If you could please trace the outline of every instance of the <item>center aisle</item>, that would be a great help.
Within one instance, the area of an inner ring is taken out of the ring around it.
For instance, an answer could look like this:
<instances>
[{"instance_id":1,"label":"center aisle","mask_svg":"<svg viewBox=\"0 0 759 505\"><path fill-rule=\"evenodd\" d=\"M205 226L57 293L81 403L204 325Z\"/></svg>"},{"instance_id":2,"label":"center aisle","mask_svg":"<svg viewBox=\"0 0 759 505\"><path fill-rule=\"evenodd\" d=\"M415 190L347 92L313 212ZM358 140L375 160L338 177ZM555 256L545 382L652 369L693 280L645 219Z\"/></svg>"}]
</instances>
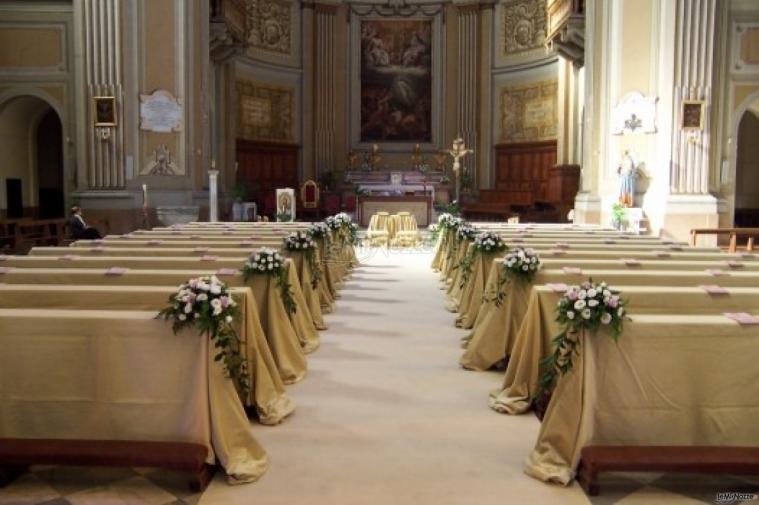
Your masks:
<instances>
[{"instance_id":1,"label":"center aisle","mask_svg":"<svg viewBox=\"0 0 759 505\"><path fill-rule=\"evenodd\" d=\"M270 455L271 469L257 484L229 487L219 475L201 498L200 505L261 504L393 504L551 503L588 504L588 500L577 485L569 489L544 484L522 474L522 464L537 436L539 424L534 415L504 416L493 413L487 406L487 391L501 385L501 373L471 373L459 368L459 340L466 332L453 327L453 314L445 311L437 277L430 269L431 254L415 252L388 252L376 250L370 255L358 255L362 262L343 288L335 313L325 318L330 329L321 333L321 348L309 357L309 373L304 381L287 389L297 406L296 414L277 427L255 426L255 434Z\"/></svg>"}]
</instances>

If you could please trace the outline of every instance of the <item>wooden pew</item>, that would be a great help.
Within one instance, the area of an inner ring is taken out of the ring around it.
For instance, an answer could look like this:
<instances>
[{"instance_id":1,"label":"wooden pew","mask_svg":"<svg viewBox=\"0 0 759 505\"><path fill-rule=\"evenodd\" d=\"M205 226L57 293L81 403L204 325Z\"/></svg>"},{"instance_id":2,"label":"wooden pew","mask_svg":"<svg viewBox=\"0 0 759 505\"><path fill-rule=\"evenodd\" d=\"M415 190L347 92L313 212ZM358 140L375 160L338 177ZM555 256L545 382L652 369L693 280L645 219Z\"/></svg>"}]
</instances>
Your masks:
<instances>
[{"instance_id":1,"label":"wooden pew","mask_svg":"<svg viewBox=\"0 0 759 505\"><path fill-rule=\"evenodd\" d=\"M582 450L577 476L578 482L589 496L597 496L600 492L597 475L604 472L675 472L708 474L747 475L759 475L759 447L681 446L586 446Z\"/></svg>"},{"instance_id":2,"label":"wooden pew","mask_svg":"<svg viewBox=\"0 0 759 505\"><path fill-rule=\"evenodd\" d=\"M698 235L729 235L729 252L733 253L737 251L737 241L739 237L747 237L747 242L746 251L754 251L755 238L759 236L759 228L695 228L690 231L691 241L691 245L695 246Z\"/></svg>"},{"instance_id":3,"label":"wooden pew","mask_svg":"<svg viewBox=\"0 0 759 505\"><path fill-rule=\"evenodd\" d=\"M138 467L157 467L189 474L188 485L191 492L198 493L204 491L217 468L205 462L208 450L203 444L176 442L66 439L37 439L3 438L0 441L0 487L7 485L27 467L33 464L54 465Z\"/></svg>"}]
</instances>

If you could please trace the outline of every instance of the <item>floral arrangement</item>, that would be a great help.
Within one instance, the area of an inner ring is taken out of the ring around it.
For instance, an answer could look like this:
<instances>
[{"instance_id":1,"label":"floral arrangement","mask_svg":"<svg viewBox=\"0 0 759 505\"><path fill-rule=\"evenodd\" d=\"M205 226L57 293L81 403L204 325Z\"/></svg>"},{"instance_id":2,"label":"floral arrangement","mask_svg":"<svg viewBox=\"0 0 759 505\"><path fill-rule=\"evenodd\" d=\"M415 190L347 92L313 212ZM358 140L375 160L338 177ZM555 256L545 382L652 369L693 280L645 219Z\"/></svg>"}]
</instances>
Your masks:
<instances>
[{"instance_id":1,"label":"floral arrangement","mask_svg":"<svg viewBox=\"0 0 759 505\"><path fill-rule=\"evenodd\" d=\"M255 275L268 275L276 278L283 302L288 313L295 313L297 308L287 276L287 270L284 266L285 259L276 251L270 248L262 247L257 251L252 253L244 265L242 270L243 276L246 281Z\"/></svg>"},{"instance_id":2,"label":"floral arrangement","mask_svg":"<svg viewBox=\"0 0 759 505\"><path fill-rule=\"evenodd\" d=\"M318 286L319 279L321 275L320 263L317 260L317 245L310 231L298 231L289 234L284 240L284 246L286 250L293 251L299 251L304 253L311 269L312 277L311 282L314 289Z\"/></svg>"},{"instance_id":3,"label":"floral arrangement","mask_svg":"<svg viewBox=\"0 0 759 505\"><path fill-rule=\"evenodd\" d=\"M507 277L517 278L528 282L532 282L535 276L540 269L542 264L538 255L533 249L519 247L507 253L503 260L503 268Z\"/></svg>"},{"instance_id":4,"label":"floral arrangement","mask_svg":"<svg viewBox=\"0 0 759 505\"><path fill-rule=\"evenodd\" d=\"M500 252L509 248L499 235L493 232L482 232L474 239L474 246L475 250L485 252Z\"/></svg>"},{"instance_id":5,"label":"floral arrangement","mask_svg":"<svg viewBox=\"0 0 759 505\"><path fill-rule=\"evenodd\" d=\"M324 239L327 241L331 240L332 231L329 225L325 222L318 222L311 225L308 231L314 239Z\"/></svg>"},{"instance_id":6,"label":"floral arrangement","mask_svg":"<svg viewBox=\"0 0 759 505\"><path fill-rule=\"evenodd\" d=\"M491 292L483 295L483 302L487 303L494 302L498 308L503 304L506 296L506 285L514 279L516 279L521 282L532 283L535 276L542 266L539 256L533 249L517 247L506 254L503 259L502 269L502 273L499 277L496 293L492 297L488 296Z\"/></svg>"},{"instance_id":7,"label":"floral arrangement","mask_svg":"<svg viewBox=\"0 0 759 505\"><path fill-rule=\"evenodd\" d=\"M456 234L459 241L465 240L472 241L476 238L479 232L476 228L470 225L465 223L458 226Z\"/></svg>"},{"instance_id":8,"label":"floral arrangement","mask_svg":"<svg viewBox=\"0 0 759 505\"><path fill-rule=\"evenodd\" d=\"M246 394L250 388L250 381L246 361L239 351L243 346L232 325L239 315L239 309L231 295L228 287L214 275L190 279L187 283L179 285L177 292L169 297L168 306L159 312L157 318L174 321L172 327L175 334L182 329L192 327L197 328L201 334L207 334L218 351L214 359L223 362L227 376L233 379Z\"/></svg>"},{"instance_id":9,"label":"floral arrangement","mask_svg":"<svg viewBox=\"0 0 759 505\"><path fill-rule=\"evenodd\" d=\"M564 328L553 340L554 353L540 361L542 372L539 383L541 394L536 398L541 399L553 386L558 377L567 373L572 369L572 356L578 353L582 329L595 335L600 328L607 328L612 339L616 342L621 334L625 320L629 320L626 314L626 302L620 297L619 292L611 288L605 282L595 283L591 279L581 285L568 288L558 303L556 322Z\"/></svg>"},{"instance_id":10,"label":"floral arrangement","mask_svg":"<svg viewBox=\"0 0 759 505\"><path fill-rule=\"evenodd\" d=\"M316 244L310 232L300 231L290 233L287 237L284 238L284 245L287 250L298 251L314 250L316 248Z\"/></svg>"},{"instance_id":11,"label":"floral arrangement","mask_svg":"<svg viewBox=\"0 0 759 505\"><path fill-rule=\"evenodd\" d=\"M463 258L459 264L462 271L460 286L462 289L468 281L471 275L476 255L479 252L500 252L508 249L508 247L501 237L495 233L491 232L481 232L474 238L474 251Z\"/></svg>"}]
</instances>

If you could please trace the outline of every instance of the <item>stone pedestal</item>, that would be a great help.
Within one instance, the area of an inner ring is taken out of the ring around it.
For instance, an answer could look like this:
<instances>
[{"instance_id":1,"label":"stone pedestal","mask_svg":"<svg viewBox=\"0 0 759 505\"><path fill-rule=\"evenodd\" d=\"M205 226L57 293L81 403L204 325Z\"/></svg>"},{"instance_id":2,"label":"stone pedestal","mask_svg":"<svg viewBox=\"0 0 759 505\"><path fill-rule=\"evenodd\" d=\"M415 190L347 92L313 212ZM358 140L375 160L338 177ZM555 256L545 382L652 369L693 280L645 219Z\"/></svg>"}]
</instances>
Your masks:
<instances>
[{"instance_id":1,"label":"stone pedestal","mask_svg":"<svg viewBox=\"0 0 759 505\"><path fill-rule=\"evenodd\" d=\"M218 222L218 217L218 170L209 170L209 222Z\"/></svg>"},{"instance_id":2,"label":"stone pedestal","mask_svg":"<svg viewBox=\"0 0 759 505\"><path fill-rule=\"evenodd\" d=\"M574 224L601 224L601 199L597 194L580 192L577 195L575 199L574 216Z\"/></svg>"},{"instance_id":3,"label":"stone pedestal","mask_svg":"<svg viewBox=\"0 0 759 505\"><path fill-rule=\"evenodd\" d=\"M718 200L710 194L671 194L667 199L662 230L662 235L686 242L690 240L690 230L694 228L715 228L719 226L719 217ZM717 235L706 235L699 238L698 246L717 246Z\"/></svg>"}]
</instances>

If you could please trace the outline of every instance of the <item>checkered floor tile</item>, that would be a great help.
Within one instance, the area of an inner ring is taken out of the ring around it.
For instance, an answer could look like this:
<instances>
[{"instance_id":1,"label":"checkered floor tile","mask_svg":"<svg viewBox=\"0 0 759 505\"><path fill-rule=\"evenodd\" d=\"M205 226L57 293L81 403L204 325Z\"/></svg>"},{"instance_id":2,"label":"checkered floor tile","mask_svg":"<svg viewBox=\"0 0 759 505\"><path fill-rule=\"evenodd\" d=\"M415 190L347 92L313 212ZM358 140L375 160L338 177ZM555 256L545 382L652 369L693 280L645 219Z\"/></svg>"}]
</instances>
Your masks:
<instances>
[{"instance_id":1,"label":"checkered floor tile","mask_svg":"<svg viewBox=\"0 0 759 505\"><path fill-rule=\"evenodd\" d=\"M186 480L182 475L157 469L127 468L36 466L4 488L0 489L0 505L177 505L197 505L201 494L194 494L189 491Z\"/></svg>"}]
</instances>

